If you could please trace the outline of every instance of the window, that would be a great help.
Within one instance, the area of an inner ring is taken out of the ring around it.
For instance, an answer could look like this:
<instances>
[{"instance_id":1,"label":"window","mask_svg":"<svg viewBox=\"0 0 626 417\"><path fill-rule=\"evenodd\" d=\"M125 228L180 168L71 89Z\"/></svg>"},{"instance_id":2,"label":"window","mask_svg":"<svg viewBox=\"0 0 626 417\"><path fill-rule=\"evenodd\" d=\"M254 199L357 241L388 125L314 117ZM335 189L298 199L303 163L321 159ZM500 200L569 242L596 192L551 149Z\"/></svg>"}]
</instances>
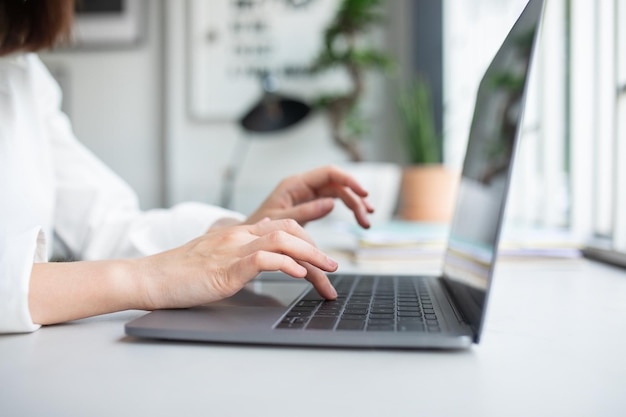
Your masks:
<instances>
[{"instance_id":1,"label":"window","mask_svg":"<svg viewBox=\"0 0 626 417\"><path fill-rule=\"evenodd\" d=\"M626 101L624 90L626 79L626 32L619 22L626 17L626 6L623 1L588 2L581 0L569 0L571 44L569 49L571 53L570 71L571 77L571 120L570 125L573 203L573 228L588 239L590 246L589 253L611 261L626 260L626 168L626 145L624 141L626 134Z\"/></svg>"},{"instance_id":2,"label":"window","mask_svg":"<svg viewBox=\"0 0 626 417\"><path fill-rule=\"evenodd\" d=\"M551 0L546 2L544 20L532 72L524 124L507 212L507 223L568 229L582 242L589 245L589 254L602 256L611 261L626 260L626 24L626 3L622 0L595 2L584 0ZM454 165L459 161L471 109L458 97L473 98L471 91L482 71L481 65L491 59L495 47L484 41L477 47L472 42L473 37L501 39L499 24L508 29L526 1L510 0L505 1L481 0L463 8L462 0L446 0L445 19L446 44L445 49L446 73L444 80L447 90L445 95L446 161ZM485 28L489 28L491 36L482 36Z\"/></svg>"},{"instance_id":3,"label":"window","mask_svg":"<svg viewBox=\"0 0 626 417\"><path fill-rule=\"evenodd\" d=\"M512 194L508 212L509 221L526 226L537 226L555 228L566 228L570 226L571 204L571 187L569 181L569 162L565 151L567 147L567 36L567 5L565 0L553 0L546 3L546 9L532 69L519 149L518 158L513 178Z\"/></svg>"},{"instance_id":4,"label":"window","mask_svg":"<svg viewBox=\"0 0 626 417\"><path fill-rule=\"evenodd\" d=\"M616 0L615 24L616 38L616 55L617 61L616 65L617 73L616 133L615 141L617 162L615 169L616 182L614 187L615 203L615 228L616 232L613 238L615 250L626 253L626 26L616 22L624 22L626 18L626 6L625 2Z\"/></svg>"},{"instance_id":5,"label":"window","mask_svg":"<svg viewBox=\"0 0 626 417\"><path fill-rule=\"evenodd\" d=\"M567 145L567 24L567 0L552 0L547 3L545 16L531 74L524 123L507 210L507 224L525 226L544 226L564 228L570 226L571 196L569 177L569 161L566 154ZM445 158L448 165L457 167L461 165L473 110L475 94L479 81L501 43L526 4L527 0L480 0L469 2L462 0L446 0L444 17L445 45L444 105Z\"/></svg>"}]
</instances>

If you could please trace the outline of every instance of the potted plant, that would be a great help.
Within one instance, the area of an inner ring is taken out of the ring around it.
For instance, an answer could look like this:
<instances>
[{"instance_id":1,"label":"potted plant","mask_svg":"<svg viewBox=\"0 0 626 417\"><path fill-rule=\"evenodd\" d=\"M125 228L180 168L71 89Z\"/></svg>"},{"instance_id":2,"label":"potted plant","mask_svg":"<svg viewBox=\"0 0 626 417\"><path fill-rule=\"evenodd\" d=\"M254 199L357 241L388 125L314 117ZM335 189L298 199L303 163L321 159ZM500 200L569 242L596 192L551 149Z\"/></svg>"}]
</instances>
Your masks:
<instances>
[{"instance_id":1,"label":"potted plant","mask_svg":"<svg viewBox=\"0 0 626 417\"><path fill-rule=\"evenodd\" d=\"M418 77L407 86L401 89L397 95L397 105L400 122L402 140L405 146L408 164L403 170L399 201L398 213L399 217L406 220L436 222L450 222L453 210L455 190L459 175L444 166L442 154L442 139L436 130L433 112L430 90L427 82L422 77Z\"/></svg>"},{"instance_id":2,"label":"potted plant","mask_svg":"<svg viewBox=\"0 0 626 417\"><path fill-rule=\"evenodd\" d=\"M315 74L339 67L345 69L350 81L350 88L346 91L324 94L315 100L316 106L325 110L329 118L333 140L348 156L351 161L358 162L363 160L359 139L367 128L365 120L359 112L358 106L365 89L365 73L370 70L383 70L391 67L391 60L382 52L364 43L364 35L385 21L379 9L384 0L342 0L333 19L324 32L323 48L312 65L312 73Z\"/></svg>"}]
</instances>

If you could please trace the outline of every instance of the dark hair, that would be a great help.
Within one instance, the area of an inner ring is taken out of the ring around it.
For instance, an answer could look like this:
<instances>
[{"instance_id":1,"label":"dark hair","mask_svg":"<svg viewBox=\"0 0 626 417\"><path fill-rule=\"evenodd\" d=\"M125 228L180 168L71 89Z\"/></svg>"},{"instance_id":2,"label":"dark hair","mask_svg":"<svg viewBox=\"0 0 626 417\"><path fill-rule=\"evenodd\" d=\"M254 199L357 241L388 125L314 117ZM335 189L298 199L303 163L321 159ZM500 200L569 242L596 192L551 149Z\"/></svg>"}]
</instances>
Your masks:
<instances>
[{"instance_id":1,"label":"dark hair","mask_svg":"<svg viewBox=\"0 0 626 417\"><path fill-rule=\"evenodd\" d=\"M0 0L0 56L19 51L35 51L52 47L61 42L69 39L75 4L75 0Z\"/></svg>"}]
</instances>

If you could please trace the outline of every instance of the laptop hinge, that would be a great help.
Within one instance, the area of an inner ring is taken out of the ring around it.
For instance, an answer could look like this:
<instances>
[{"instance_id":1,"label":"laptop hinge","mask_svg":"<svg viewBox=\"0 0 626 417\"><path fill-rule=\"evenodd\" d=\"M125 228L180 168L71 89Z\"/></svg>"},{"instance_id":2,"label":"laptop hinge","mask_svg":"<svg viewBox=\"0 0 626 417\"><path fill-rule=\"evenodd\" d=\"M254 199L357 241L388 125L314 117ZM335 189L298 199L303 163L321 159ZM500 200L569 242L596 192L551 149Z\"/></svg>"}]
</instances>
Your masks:
<instances>
[{"instance_id":1,"label":"laptop hinge","mask_svg":"<svg viewBox=\"0 0 626 417\"><path fill-rule=\"evenodd\" d=\"M448 300L451 307L458 321L463 324L468 326L471 330L473 339L476 340L477 336L477 330L463 313L459 306L458 300L455 297L453 292L449 286L449 279L444 276L439 278L442 283L441 287L444 294Z\"/></svg>"}]
</instances>

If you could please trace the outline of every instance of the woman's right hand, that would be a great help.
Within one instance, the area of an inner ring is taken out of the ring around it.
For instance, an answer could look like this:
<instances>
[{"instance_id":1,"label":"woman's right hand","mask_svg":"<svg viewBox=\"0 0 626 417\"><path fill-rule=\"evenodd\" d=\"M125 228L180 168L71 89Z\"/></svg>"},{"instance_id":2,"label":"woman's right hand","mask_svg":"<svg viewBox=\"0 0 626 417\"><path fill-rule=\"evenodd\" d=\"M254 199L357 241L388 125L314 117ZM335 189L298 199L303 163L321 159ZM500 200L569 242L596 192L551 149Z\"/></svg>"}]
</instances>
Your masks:
<instances>
[{"instance_id":1,"label":"woman's right hand","mask_svg":"<svg viewBox=\"0 0 626 417\"><path fill-rule=\"evenodd\" d=\"M274 220L264 219L254 224L225 227L209 231L204 235L178 248L140 259L142 280L140 286L145 297L142 304L144 309L179 308L196 306L231 296L262 271L281 271L296 278L307 278L322 296L329 299L336 299L336 292L324 272L334 272L338 264L318 249L303 228L293 219Z\"/></svg>"},{"instance_id":2,"label":"woman's right hand","mask_svg":"<svg viewBox=\"0 0 626 417\"><path fill-rule=\"evenodd\" d=\"M304 230L295 220L288 219L274 220L264 219L254 223L216 228L180 247L144 258L100 261L34 263L29 288L29 308L33 322L39 324L54 324L96 315L131 309L183 308L204 304L231 296L262 271L281 271L296 278L307 278L322 296L331 299L336 298L336 292L325 273L335 271L338 264L318 249Z\"/></svg>"}]
</instances>

